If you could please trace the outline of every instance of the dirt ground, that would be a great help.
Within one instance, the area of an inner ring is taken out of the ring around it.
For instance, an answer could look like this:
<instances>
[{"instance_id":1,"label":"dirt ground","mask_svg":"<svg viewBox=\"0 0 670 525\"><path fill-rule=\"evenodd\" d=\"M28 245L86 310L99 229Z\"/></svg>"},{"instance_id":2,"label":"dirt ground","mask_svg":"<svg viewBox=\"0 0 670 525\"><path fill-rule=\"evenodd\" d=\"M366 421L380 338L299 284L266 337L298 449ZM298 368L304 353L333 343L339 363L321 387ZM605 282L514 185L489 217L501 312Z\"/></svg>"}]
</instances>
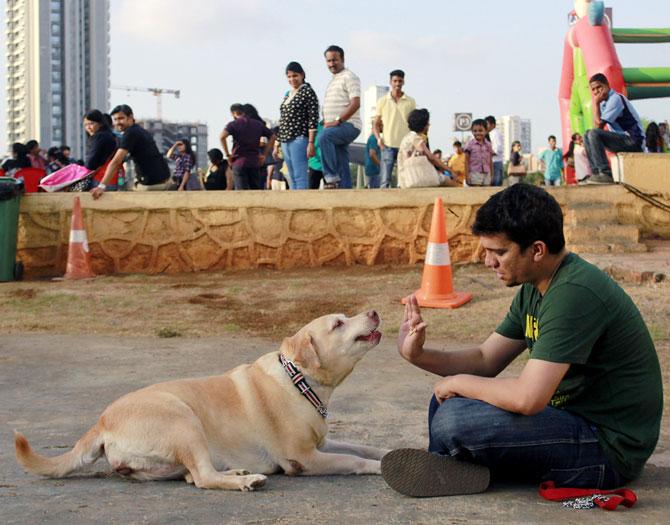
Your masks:
<instances>
[{"instance_id":1,"label":"dirt ground","mask_svg":"<svg viewBox=\"0 0 670 525\"><path fill-rule=\"evenodd\" d=\"M331 408L330 431L336 438L390 447L426 445L425 409L435 377L406 365L397 354L394 342L402 310L398 299L420 285L421 267L352 267L289 271L259 270L167 276L116 276L76 282L36 281L0 284L0 520L4 523L281 523L285 522L362 523L378 522L509 523L566 522L601 523L601 511L574 511L538 499L535 487L495 485L483 495L417 501L394 493L379 477L271 478L265 490L250 494L198 490L179 482L134 484L105 474L104 460L97 463L92 474L65 480L45 480L23 473L13 457L11 428L23 430L39 452L47 455L61 453L75 442L108 403L123 393L160 380L219 373L275 349L281 340L314 317L335 311L350 314L373 308L381 314L383 338L379 348L372 351L335 394ZM437 346L456 347L480 341L496 327L516 290L502 287L491 273L479 265L455 268L455 289L474 293L473 302L458 310L425 310L430 340ZM631 485L641 499L635 509L606 515L611 523L665 523L670 493L670 431L667 392L661 440L642 477ZM639 307L654 337L667 386L670 374L670 282L623 285ZM524 356L512 365L511 373L523 366Z\"/></svg>"}]
</instances>

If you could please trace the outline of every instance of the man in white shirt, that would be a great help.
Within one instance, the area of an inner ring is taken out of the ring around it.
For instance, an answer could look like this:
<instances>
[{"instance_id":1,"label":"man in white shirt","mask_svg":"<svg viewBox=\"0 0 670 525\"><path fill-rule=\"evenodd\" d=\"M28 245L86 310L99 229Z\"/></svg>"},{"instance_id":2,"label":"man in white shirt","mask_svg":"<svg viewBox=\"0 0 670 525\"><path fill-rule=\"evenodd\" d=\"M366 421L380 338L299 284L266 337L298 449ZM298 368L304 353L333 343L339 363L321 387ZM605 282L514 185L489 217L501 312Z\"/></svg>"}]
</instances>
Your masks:
<instances>
[{"instance_id":1,"label":"man in white shirt","mask_svg":"<svg viewBox=\"0 0 670 525\"><path fill-rule=\"evenodd\" d=\"M323 130L319 133L318 137L326 189L345 188L352 188L352 183L349 167L349 157L348 146L360 133L362 126L360 115L360 79L353 73L344 67L344 50L338 46L333 45L328 47L324 54L328 69L334 75L327 87L322 108L323 118Z\"/></svg>"},{"instance_id":2,"label":"man in white shirt","mask_svg":"<svg viewBox=\"0 0 670 525\"><path fill-rule=\"evenodd\" d=\"M492 148L494 152L493 159L493 171L491 185L494 186L502 186L503 174L503 139L502 135L495 125L497 125L495 117L491 116L487 116L486 119L488 132Z\"/></svg>"}]
</instances>

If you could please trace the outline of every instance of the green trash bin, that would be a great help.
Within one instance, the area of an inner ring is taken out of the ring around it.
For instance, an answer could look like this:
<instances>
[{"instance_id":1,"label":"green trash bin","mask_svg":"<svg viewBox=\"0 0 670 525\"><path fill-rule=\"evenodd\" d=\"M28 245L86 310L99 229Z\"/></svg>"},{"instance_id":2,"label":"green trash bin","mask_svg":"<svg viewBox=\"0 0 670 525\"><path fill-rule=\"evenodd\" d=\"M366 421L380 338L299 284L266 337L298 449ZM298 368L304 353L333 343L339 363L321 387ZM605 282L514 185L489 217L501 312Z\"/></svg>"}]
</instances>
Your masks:
<instances>
[{"instance_id":1,"label":"green trash bin","mask_svg":"<svg viewBox=\"0 0 670 525\"><path fill-rule=\"evenodd\" d=\"M0 177L0 281L9 281L21 279L23 274L23 267L21 263L16 261L17 237L20 197L24 190L22 181L7 177Z\"/></svg>"}]
</instances>

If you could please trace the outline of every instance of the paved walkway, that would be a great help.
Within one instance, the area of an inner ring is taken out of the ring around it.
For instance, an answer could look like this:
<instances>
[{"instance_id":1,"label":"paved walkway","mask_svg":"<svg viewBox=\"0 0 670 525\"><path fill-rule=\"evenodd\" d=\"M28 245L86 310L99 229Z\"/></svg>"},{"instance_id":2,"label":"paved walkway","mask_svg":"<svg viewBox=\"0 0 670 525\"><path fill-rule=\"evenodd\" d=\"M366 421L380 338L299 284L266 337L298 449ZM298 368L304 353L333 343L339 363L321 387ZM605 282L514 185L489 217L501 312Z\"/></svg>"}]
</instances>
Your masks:
<instances>
[{"instance_id":1,"label":"paved walkway","mask_svg":"<svg viewBox=\"0 0 670 525\"><path fill-rule=\"evenodd\" d=\"M598 255L582 254L583 257L606 271L617 280L639 284L647 282L655 282L670 279L670 240L653 240L644 242L649 247L649 252L630 254L614 254Z\"/></svg>"},{"instance_id":2,"label":"paved walkway","mask_svg":"<svg viewBox=\"0 0 670 525\"><path fill-rule=\"evenodd\" d=\"M0 338L0 523L15 523L121 523L452 523L603 523L667 523L670 495L670 429L666 420L659 447L641 478L630 486L638 492L639 504L633 509L604 514L599 509L574 511L540 499L534 486L495 485L481 495L420 500L404 497L389 489L379 476L336 476L309 478L272 476L263 491L248 493L199 490L182 482L135 483L104 474L107 466L101 459L93 473L71 479L47 480L24 473L15 461L12 444L12 428L23 430L37 451L48 456L63 453L90 427L107 404L124 393L156 381L218 373L274 349L268 342L235 336L198 339L169 339L86 336L25 335ZM371 352L334 395L329 418L332 437L391 448L427 445L425 409L435 377L406 365L396 353L393 340L383 340L380 346Z\"/></svg>"}]
</instances>

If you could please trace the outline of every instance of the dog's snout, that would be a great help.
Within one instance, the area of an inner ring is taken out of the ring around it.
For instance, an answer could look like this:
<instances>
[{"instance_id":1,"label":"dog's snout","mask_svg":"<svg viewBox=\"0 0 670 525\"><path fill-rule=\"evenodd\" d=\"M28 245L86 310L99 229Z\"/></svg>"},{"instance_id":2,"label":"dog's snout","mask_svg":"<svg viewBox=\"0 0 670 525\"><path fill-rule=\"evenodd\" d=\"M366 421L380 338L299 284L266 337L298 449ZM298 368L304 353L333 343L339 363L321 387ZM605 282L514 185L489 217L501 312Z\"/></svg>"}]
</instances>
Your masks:
<instances>
[{"instance_id":1,"label":"dog's snout","mask_svg":"<svg viewBox=\"0 0 670 525\"><path fill-rule=\"evenodd\" d=\"M373 322L378 323L379 323L380 319L378 313L374 310L372 310L367 313L368 316Z\"/></svg>"}]
</instances>

